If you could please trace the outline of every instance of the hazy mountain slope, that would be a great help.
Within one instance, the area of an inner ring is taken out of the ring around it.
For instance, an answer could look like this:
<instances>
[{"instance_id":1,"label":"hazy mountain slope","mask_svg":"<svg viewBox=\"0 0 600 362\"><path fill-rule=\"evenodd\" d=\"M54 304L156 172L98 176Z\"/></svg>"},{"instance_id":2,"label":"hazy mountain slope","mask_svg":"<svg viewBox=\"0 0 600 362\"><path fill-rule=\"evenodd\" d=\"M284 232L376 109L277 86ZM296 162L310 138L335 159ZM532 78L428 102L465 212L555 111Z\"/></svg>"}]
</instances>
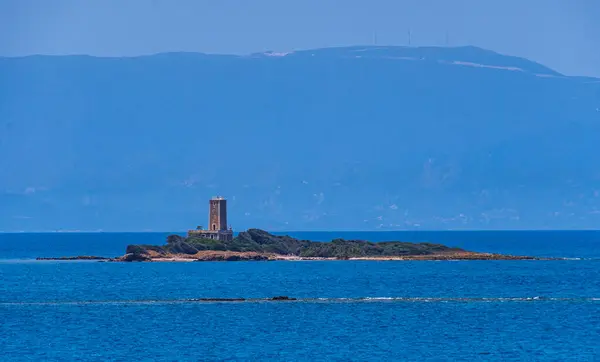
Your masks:
<instances>
[{"instance_id":1,"label":"hazy mountain slope","mask_svg":"<svg viewBox=\"0 0 600 362\"><path fill-rule=\"evenodd\" d=\"M207 198L219 193L230 198L231 220L236 228L257 227L272 229L356 229L421 227L426 228L486 228L595 227L600 221L600 158L597 151L600 140L600 82L590 78L566 77L536 63L472 47L456 48L351 47L304 51L285 55L272 53L244 57L179 53L132 58L97 58L84 56L0 58L0 230L31 230L60 228L122 230L156 229L173 230L205 223Z\"/></svg>"}]
</instances>

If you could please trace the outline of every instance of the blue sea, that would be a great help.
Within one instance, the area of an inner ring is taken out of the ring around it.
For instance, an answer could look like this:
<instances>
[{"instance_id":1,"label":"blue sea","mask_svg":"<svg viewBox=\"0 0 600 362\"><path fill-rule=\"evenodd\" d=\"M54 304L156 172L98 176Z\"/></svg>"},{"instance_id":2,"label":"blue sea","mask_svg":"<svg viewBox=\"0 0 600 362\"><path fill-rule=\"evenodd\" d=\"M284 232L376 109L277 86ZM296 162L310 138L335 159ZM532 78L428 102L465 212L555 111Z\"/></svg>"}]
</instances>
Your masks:
<instances>
[{"instance_id":1,"label":"blue sea","mask_svg":"<svg viewBox=\"0 0 600 362\"><path fill-rule=\"evenodd\" d=\"M34 261L34 257L79 255L120 256L128 243L163 244L167 233L76 233L0 234L0 361L39 360L89 360L93 361L174 360L403 360L426 361L462 360L589 361L600 360L600 231L516 232L372 232L288 233L293 236L324 241L337 237L375 240L431 241L473 250L525 255L565 257L569 260L541 261L435 261L369 262L365 261L136 263ZM280 295L299 298L290 302L197 302L194 298L267 298Z\"/></svg>"}]
</instances>

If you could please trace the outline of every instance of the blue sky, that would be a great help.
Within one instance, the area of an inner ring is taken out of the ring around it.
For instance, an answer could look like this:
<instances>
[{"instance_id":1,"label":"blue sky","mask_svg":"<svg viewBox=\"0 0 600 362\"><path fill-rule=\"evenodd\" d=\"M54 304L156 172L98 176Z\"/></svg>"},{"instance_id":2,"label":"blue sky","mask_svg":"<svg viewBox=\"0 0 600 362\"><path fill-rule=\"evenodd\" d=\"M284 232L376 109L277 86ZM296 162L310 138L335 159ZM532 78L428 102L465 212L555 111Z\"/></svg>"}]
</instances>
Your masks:
<instances>
[{"instance_id":1,"label":"blue sky","mask_svg":"<svg viewBox=\"0 0 600 362\"><path fill-rule=\"evenodd\" d=\"M600 1L594 0L437 0L348 0L344 1L316 0L289 1L281 0L208 0L0 0L0 55L13 56L32 54L86 54L110 56L126 56L171 51L187 51L241 54L268 50L283 51L299 49L372 43L376 32L378 44L403 45L407 44L407 31L411 28L413 45L445 45L447 33L450 45L475 45L507 54L521 56L540 62L566 74L600 76Z\"/></svg>"}]
</instances>

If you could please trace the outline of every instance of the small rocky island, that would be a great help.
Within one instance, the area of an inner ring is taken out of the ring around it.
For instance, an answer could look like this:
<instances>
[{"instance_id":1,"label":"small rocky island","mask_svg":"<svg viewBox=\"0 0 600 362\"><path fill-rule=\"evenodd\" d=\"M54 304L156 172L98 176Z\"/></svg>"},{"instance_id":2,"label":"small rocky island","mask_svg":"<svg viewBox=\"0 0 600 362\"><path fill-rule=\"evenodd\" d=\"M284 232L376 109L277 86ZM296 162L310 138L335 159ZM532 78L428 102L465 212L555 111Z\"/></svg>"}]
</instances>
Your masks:
<instances>
[{"instance_id":1,"label":"small rocky island","mask_svg":"<svg viewBox=\"0 0 600 362\"><path fill-rule=\"evenodd\" d=\"M82 256L51 258L36 258L40 260L88 260L125 262L140 261L260 261L283 260L518 260L537 259L532 257L494 254L473 252L432 243L415 243L395 241L381 242L376 243L362 240L350 240L336 239L329 242L318 242L298 239L288 236L278 236L259 229L250 229L240 233L235 238L231 227L227 223L227 203L223 197L215 197L209 200L209 229L199 227L194 230L189 230L186 237L175 235L167 236L166 245L128 245L124 256L113 258L108 258L93 256Z\"/></svg>"},{"instance_id":2,"label":"small rocky island","mask_svg":"<svg viewBox=\"0 0 600 362\"><path fill-rule=\"evenodd\" d=\"M144 261L241 261L308 260L529 260L537 258L522 256L516 256L474 252L432 243L416 243L395 241L381 242L373 242L358 240L335 239L329 242L320 242L298 239L288 236L274 235L259 229L250 229L229 240L212 239L194 234L185 237L178 235L167 236L166 245L128 245L124 256L113 258L105 258L89 256L56 258L37 258L41 260L95 260L121 262Z\"/></svg>"}]
</instances>

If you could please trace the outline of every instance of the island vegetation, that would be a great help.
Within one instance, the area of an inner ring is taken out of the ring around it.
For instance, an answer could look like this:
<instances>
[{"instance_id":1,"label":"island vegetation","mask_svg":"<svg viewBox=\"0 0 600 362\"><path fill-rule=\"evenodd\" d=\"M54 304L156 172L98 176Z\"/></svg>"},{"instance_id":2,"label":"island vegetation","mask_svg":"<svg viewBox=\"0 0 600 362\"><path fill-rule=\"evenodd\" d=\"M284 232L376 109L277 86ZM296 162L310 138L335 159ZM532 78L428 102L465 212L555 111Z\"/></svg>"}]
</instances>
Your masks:
<instances>
[{"instance_id":1,"label":"island vegetation","mask_svg":"<svg viewBox=\"0 0 600 362\"><path fill-rule=\"evenodd\" d=\"M462 249L452 248L439 244L399 242L382 242L376 243L359 240L353 240L335 239L330 242L318 242L298 239L288 236L278 236L259 229L250 229L241 233L230 241L225 241L195 237L184 237L177 235L170 235L167 239L167 244L163 246L141 245L129 245L126 253L141 254L152 252L160 255L175 254L195 255L203 251L212 251L250 253L255 253L265 255L271 255L294 256L304 258L330 258L345 259L355 257L367 257L425 255L462 252Z\"/></svg>"},{"instance_id":2,"label":"island vegetation","mask_svg":"<svg viewBox=\"0 0 600 362\"><path fill-rule=\"evenodd\" d=\"M531 257L472 252L458 248L432 243L417 243L396 241L372 242L361 240L353 240L335 239L329 242L321 242L297 239L289 236L274 235L259 229L250 229L240 233L230 241L209 239L196 236L185 237L178 235L168 235L165 245L131 245L127 246L125 255L115 258L104 258L88 256L55 258L37 258L41 260L55 259L66 260L141 261L238 261L297 260L511 260L536 259Z\"/></svg>"}]
</instances>

